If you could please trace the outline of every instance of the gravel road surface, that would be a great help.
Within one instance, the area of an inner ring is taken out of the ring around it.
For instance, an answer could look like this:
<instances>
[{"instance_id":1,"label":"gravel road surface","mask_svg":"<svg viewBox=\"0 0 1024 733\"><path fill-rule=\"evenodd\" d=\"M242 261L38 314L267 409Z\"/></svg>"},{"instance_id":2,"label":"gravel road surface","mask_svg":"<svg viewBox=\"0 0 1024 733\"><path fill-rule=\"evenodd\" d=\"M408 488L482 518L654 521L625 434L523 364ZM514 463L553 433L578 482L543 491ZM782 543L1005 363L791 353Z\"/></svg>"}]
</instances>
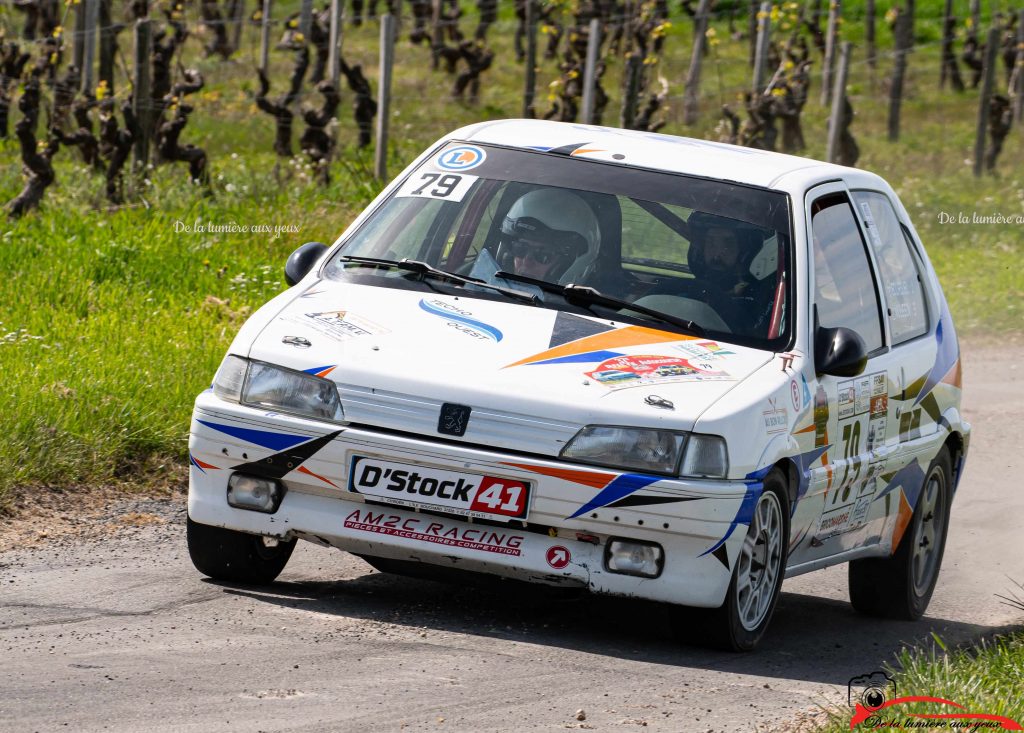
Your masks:
<instances>
[{"instance_id":1,"label":"gravel road surface","mask_svg":"<svg viewBox=\"0 0 1024 733\"><path fill-rule=\"evenodd\" d=\"M1023 346L965 346L965 412L975 427L971 453L956 501L942 575L926 619L916 623L876 621L856 615L847 602L845 565L786 581L774 622L762 647L752 655L735 655L679 645L668 640L668 624L662 607L613 599L562 596L522 586L460 587L379 574L356 557L301 542L278 584L263 590L212 583L193 570L184 544L184 498L122 500L108 506L88 537L68 536L0 554L0 731L157 731L551 731L568 729L727 732L782 728L818 705L845 705L848 678L875 670L905 643L925 643L933 631L952 644L1022 623L1024 617L994 596L1014 588L1008 578L1024 581L1024 493L1020 489L1024 417Z\"/></svg>"}]
</instances>

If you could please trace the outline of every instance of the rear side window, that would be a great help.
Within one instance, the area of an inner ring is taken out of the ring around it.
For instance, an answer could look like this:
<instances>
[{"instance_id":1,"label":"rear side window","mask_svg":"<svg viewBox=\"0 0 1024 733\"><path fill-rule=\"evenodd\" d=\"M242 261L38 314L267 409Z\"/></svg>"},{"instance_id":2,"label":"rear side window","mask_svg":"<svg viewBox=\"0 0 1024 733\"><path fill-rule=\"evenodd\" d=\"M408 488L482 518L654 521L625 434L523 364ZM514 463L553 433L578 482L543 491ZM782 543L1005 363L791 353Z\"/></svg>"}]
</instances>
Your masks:
<instances>
[{"instance_id":1,"label":"rear side window","mask_svg":"<svg viewBox=\"0 0 1024 733\"><path fill-rule=\"evenodd\" d=\"M898 344L925 334L928 330L927 309L919 266L890 200L882 193L870 191L855 191L853 195L866 230L879 273L888 311L887 315L893 344Z\"/></svg>"},{"instance_id":2,"label":"rear side window","mask_svg":"<svg viewBox=\"0 0 1024 733\"><path fill-rule=\"evenodd\" d=\"M856 331L864 341L869 354L882 346L882 332L879 305L872 272L865 247L849 200L843 192L826 195L814 201L811 207L811 224L815 273L815 303L819 325L823 327L845 327Z\"/></svg>"}]
</instances>

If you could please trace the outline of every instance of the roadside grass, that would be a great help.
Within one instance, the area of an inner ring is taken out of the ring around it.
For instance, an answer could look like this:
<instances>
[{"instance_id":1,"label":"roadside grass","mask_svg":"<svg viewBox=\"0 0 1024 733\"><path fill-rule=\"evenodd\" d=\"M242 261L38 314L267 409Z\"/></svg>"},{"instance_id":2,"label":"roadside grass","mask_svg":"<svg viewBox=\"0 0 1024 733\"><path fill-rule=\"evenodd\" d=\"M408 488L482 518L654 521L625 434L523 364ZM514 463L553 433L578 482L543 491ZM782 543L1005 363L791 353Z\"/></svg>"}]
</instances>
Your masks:
<instances>
[{"instance_id":1,"label":"roadside grass","mask_svg":"<svg viewBox=\"0 0 1024 733\"><path fill-rule=\"evenodd\" d=\"M254 109L253 44L245 43L237 61L201 60L198 39L189 40L183 59L203 70L208 85L191 100L196 109L181 140L202 145L210 155L212 178L209 196L187 183L184 166L163 166L128 184L127 205L110 209L102 198L102 179L84 168L73 150L62 150L55 160L58 182L47 192L41 209L17 221L0 221L0 357L6 408L0 412L0 458L7 469L0 477L0 508L12 487L81 485L130 478L167 462L185 464L189 412L194 395L206 387L231 339L248 313L284 288L282 266L289 251L306 240L332 241L383 185L371 177L372 151L352 148L356 134L346 89L339 113L339 153L326 188L311 183L312 171L298 159L281 164L272 153L272 119ZM1000 160L1000 176L975 179L969 173L978 93L938 93L935 22L941 2L920 3L930 19L918 23L918 36L925 44L912 57L900 144L885 140L886 108L882 82L892 61L883 55L873 84L862 57L852 68L850 91L857 115L852 129L862 150L859 166L878 172L893 184L911 213L942 281L959 329L968 336L1020 332L1024 279L1018 267L1024 245L1024 226L1013 224L941 224L940 214L1024 215L1024 134L1011 132ZM480 120L520 115L523 66L512 62L512 10L504 5L491 37L498 59L484 77L478 106L450 100L452 77L430 70L429 49L400 41L397 51L389 170L393 176L425 146L452 128ZM745 43L729 41L726 21L714 24L721 44L710 51L703 75L702 119L691 128L681 124L682 83L689 57L692 23L675 15L659 69L670 85L666 133L716 138L717 110L724 101L734 106L749 80ZM375 83L378 29L373 22L345 30L345 56ZM816 78L803 120L809 158L824 157L826 109L819 104L820 84ZM0 140L0 202L12 198L22 185L17 144ZM193 234L178 230L198 219L210 225L297 226L298 232ZM612 98L604 122L617 124L621 59L611 59L604 83ZM542 61L537 90L537 111L548 110L547 88L557 74L555 61ZM275 52L272 95L280 94L291 67L291 55ZM880 51L891 48L891 35L879 19ZM851 39L862 37L855 9L847 27ZM466 8L465 30L475 23L475 9ZM0 23L13 28L7 9L0 9ZM318 106L320 96L309 92L303 102Z\"/></svg>"},{"instance_id":2,"label":"roadside grass","mask_svg":"<svg viewBox=\"0 0 1024 733\"><path fill-rule=\"evenodd\" d=\"M934 703L914 703L900 704L880 711L874 723L887 723L895 719L906 727L907 713L942 714L964 712L1002 716L1024 725L1024 630L1006 635L985 639L968 648L949 650L937 636L928 648L904 649L897 655L895 669L890 668L898 696L927 696L943 698L962 706L962 710ZM847 707L838 707L828 711L829 720L814 733L849 733L853 710ZM981 721L943 721L909 718L923 728L930 723L939 730L976 730L968 726ZM879 727L867 721L854 728L859 731ZM883 729L892 729L897 726L883 725Z\"/></svg>"}]
</instances>

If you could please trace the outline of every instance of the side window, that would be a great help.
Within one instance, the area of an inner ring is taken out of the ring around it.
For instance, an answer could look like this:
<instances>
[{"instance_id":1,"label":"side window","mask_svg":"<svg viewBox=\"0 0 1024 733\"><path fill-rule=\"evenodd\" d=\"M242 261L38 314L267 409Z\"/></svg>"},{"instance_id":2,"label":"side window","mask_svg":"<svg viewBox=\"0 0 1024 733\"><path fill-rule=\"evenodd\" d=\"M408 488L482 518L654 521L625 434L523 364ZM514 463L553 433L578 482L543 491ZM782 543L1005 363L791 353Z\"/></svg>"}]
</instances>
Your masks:
<instances>
[{"instance_id":1,"label":"side window","mask_svg":"<svg viewBox=\"0 0 1024 733\"><path fill-rule=\"evenodd\" d=\"M928 329L927 308L918 266L888 197L881 193L869 191L856 191L853 195L865 226L878 270L888 310L887 314L893 344L898 344L926 333Z\"/></svg>"},{"instance_id":2,"label":"side window","mask_svg":"<svg viewBox=\"0 0 1024 733\"><path fill-rule=\"evenodd\" d=\"M815 274L815 302L819 324L824 327L845 327L856 331L864 341L869 353L882 346L882 332L879 304L869 260L848 197L843 193L833 193L818 199L811 205L811 226Z\"/></svg>"}]
</instances>

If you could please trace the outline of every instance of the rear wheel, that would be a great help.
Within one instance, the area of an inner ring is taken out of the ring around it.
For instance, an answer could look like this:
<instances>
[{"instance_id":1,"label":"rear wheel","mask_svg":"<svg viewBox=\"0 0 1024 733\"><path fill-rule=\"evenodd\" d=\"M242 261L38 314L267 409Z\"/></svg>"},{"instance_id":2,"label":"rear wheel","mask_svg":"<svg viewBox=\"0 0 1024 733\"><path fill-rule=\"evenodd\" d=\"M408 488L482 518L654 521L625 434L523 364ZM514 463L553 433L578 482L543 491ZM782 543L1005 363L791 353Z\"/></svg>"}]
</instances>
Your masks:
<instances>
[{"instance_id":1,"label":"rear wheel","mask_svg":"<svg viewBox=\"0 0 1024 733\"><path fill-rule=\"evenodd\" d=\"M195 567L202 573L216 580L254 584L269 584L281 573L288 561L296 544L296 540L282 541L228 529L204 525L187 518L187 538L189 553Z\"/></svg>"},{"instance_id":2,"label":"rear wheel","mask_svg":"<svg viewBox=\"0 0 1024 733\"><path fill-rule=\"evenodd\" d=\"M951 459L947 448L943 447L929 466L911 521L895 553L890 558L871 558L849 562L849 587L851 603L857 611L868 615L899 619L916 620L924 614L932 596L940 570L948 527L952 488L951 481Z\"/></svg>"}]
</instances>

